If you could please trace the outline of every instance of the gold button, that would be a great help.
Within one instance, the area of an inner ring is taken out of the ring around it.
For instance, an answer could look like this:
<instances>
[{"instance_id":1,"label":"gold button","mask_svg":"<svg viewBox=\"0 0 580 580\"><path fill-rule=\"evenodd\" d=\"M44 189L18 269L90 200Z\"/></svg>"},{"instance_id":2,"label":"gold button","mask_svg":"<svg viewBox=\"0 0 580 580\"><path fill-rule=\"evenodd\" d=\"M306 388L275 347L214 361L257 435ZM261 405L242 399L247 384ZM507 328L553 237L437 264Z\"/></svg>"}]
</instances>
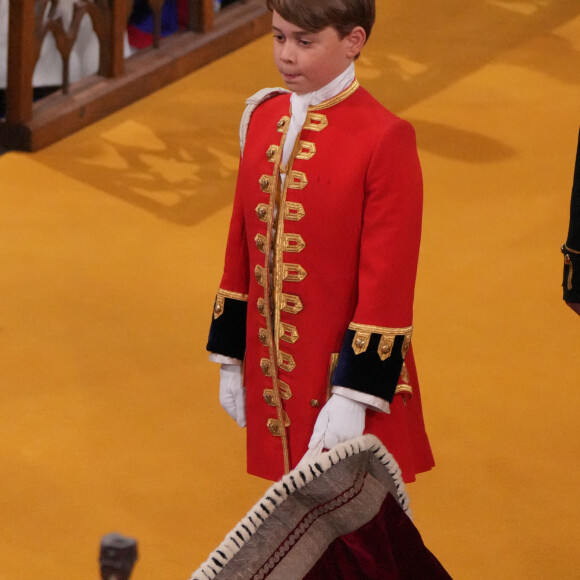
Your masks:
<instances>
[{"instance_id":1,"label":"gold button","mask_svg":"<svg viewBox=\"0 0 580 580\"><path fill-rule=\"evenodd\" d=\"M312 399L310 402L310 405L314 408L316 408L320 407L320 401L316 399Z\"/></svg>"},{"instance_id":2,"label":"gold button","mask_svg":"<svg viewBox=\"0 0 580 580\"><path fill-rule=\"evenodd\" d=\"M265 178L262 178L260 181L260 185L263 190L267 189L269 187L270 183L269 179Z\"/></svg>"},{"instance_id":3,"label":"gold button","mask_svg":"<svg viewBox=\"0 0 580 580\"><path fill-rule=\"evenodd\" d=\"M257 211L259 217L263 219L264 218L266 217L267 213L267 212L266 208L262 206Z\"/></svg>"},{"instance_id":4,"label":"gold button","mask_svg":"<svg viewBox=\"0 0 580 580\"><path fill-rule=\"evenodd\" d=\"M256 241L256 245L258 248L258 249L262 250L264 246L264 242L263 238L257 238Z\"/></svg>"},{"instance_id":5,"label":"gold button","mask_svg":"<svg viewBox=\"0 0 580 580\"><path fill-rule=\"evenodd\" d=\"M222 312L222 306L220 304L216 304L214 307L214 311L216 314Z\"/></svg>"},{"instance_id":6,"label":"gold button","mask_svg":"<svg viewBox=\"0 0 580 580\"><path fill-rule=\"evenodd\" d=\"M259 339L262 344L266 346L267 344L267 334L266 330L262 329L260 329L258 335Z\"/></svg>"},{"instance_id":7,"label":"gold button","mask_svg":"<svg viewBox=\"0 0 580 580\"><path fill-rule=\"evenodd\" d=\"M270 368L270 361L266 359L262 359L260 363L260 366L262 371L264 375L268 376Z\"/></svg>"},{"instance_id":8,"label":"gold button","mask_svg":"<svg viewBox=\"0 0 580 580\"><path fill-rule=\"evenodd\" d=\"M356 343L357 347L361 348L365 346L365 340L359 338L359 339L356 340Z\"/></svg>"},{"instance_id":9,"label":"gold button","mask_svg":"<svg viewBox=\"0 0 580 580\"><path fill-rule=\"evenodd\" d=\"M383 345L381 348L381 352L385 354L386 354L390 351L390 347L387 345Z\"/></svg>"},{"instance_id":10,"label":"gold button","mask_svg":"<svg viewBox=\"0 0 580 580\"><path fill-rule=\"evenodd\" d=\"M261 302L260 301L257 305L257 310L258 308L259 313L263 315L265 310L265 303Z\"/></svg>"},{"instance_id":11,"label":"gold button","mask_svg":"<svg viewBox=\"0 0 580 580\"><path fill-rule=\"evenodd\" d=\"M280 119L277 124L278 129L283 128L285 124L285 119Z\"/></svg>"},{"instance_id":12,"label":"gold button","mask_svg":"<svg viewBox=\"0 0 580 580\"><path fill-rule=\"evenodd\" d=\"M266 155L268 160L269 158L269 160L273 158L275 154L275 148L276 147L272 146L267 150Z\"/></svg>"}]
</instances>

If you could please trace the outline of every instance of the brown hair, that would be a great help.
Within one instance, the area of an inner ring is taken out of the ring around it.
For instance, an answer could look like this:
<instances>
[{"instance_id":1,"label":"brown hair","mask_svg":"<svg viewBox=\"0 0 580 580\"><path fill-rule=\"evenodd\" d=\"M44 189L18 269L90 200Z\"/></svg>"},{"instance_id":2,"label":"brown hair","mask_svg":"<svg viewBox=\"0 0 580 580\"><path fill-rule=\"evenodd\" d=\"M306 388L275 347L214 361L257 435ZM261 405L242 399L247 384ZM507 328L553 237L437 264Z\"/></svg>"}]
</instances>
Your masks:
<instances>
[{"instance_id":1,"label":"brown hair","mask_svg":"<svg viewBox=\"0 0 580 580\"><path fill-rule=\"evenodd\" d=\"M335 29L341 38L346 37L355 27L360 26L365 30L367 39L370 35L375 19L375 0L266 0L267 8L271 11L276 11L283 19L308 32L316 33L327 27L331 27Z\"/></svg>"}]
</instances>

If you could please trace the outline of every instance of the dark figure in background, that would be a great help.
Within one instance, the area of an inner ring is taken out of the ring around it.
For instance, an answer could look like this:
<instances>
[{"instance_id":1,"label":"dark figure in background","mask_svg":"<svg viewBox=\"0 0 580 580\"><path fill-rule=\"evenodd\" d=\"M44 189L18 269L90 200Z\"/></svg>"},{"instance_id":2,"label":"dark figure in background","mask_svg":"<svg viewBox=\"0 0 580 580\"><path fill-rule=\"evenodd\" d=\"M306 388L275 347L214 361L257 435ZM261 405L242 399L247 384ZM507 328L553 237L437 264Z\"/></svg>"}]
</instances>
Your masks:
<instances>
[{"instance_id":1,"label":"dark figure in background","mask_svg":"<svg viewBox=\"0 0 580 580\"><path fill-rule=\"evenodd\" d=\"M575 167L570 214L570 221L568 235L566 242L561 248L564 255L564 278L563 282L564 294L564 299L567 303L576 313L580 315L580 133L579 139Z\"/></svg>"}]
</instances>

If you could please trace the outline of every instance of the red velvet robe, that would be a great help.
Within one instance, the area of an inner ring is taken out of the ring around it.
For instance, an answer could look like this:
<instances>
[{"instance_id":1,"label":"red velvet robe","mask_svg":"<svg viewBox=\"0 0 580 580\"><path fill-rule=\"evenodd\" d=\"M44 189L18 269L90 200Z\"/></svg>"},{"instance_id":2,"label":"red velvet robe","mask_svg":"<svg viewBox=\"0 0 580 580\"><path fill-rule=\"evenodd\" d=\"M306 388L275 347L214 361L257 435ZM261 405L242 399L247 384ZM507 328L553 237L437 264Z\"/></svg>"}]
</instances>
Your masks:
<instances>
[{"instance_id":1,"label":"red velvet robe","mask_svg":"<svg viewBox=\"0 0 580 580\"><path fill-rule=\"evenodd\" d=\"M423 421L419 389L410 341L412 330L412 307L421 230L422 178L412 126L393 115L356 83L330 101L311 107L287 167L281 167L281 155L290 116L290 95L278 95L262 103L252 114L240 166L222 281L216 298L208 348L212 352L244 359L244 378L247 391L247 428L248 472L274 480L297 464L306 450L316 418L333 385L343 386L391 401L391 414L367 411L366 432L376 434L396 458L407 482L434 465ZM281 187L280 172L286 172L285 186Z\"/></svg>"}]
</instances>

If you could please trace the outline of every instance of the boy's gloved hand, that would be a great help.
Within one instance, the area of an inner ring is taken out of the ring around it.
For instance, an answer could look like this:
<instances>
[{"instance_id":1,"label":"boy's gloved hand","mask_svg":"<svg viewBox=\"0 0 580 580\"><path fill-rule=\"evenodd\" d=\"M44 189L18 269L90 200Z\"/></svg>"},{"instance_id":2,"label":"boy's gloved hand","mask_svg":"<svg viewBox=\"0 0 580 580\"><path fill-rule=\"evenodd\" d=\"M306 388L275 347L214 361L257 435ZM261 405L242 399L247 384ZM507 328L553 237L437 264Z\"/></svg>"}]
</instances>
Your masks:
<instances>
[{"instance_id":1,"label":"boy's gloved hand","mask_svg":"<svg viewBox=\"0 0 580 580\"><path fill-rule=\"evenodd\" d=\"M246 413L245 409L246 401L245 399L246 395L242 380L242 369L241 365L229 364L221 364L220 369L220 385L219 396L220 404L233 419L237 422L240 427L246 427Z\"/></svg>"},{"instance_id":2,"label":"boy's gloved hand","mask_svg":"<svg viewBox=\"0 0 580 580\"><path fill-rule=\"evenodd\" d=\"M323 448L330 449L338 444L363 435L365 425L366 405L341 395L333 394L320 412L314 427L312 436L309 445L309 450L321 452Z\"/></svg>"}]
</instances>

